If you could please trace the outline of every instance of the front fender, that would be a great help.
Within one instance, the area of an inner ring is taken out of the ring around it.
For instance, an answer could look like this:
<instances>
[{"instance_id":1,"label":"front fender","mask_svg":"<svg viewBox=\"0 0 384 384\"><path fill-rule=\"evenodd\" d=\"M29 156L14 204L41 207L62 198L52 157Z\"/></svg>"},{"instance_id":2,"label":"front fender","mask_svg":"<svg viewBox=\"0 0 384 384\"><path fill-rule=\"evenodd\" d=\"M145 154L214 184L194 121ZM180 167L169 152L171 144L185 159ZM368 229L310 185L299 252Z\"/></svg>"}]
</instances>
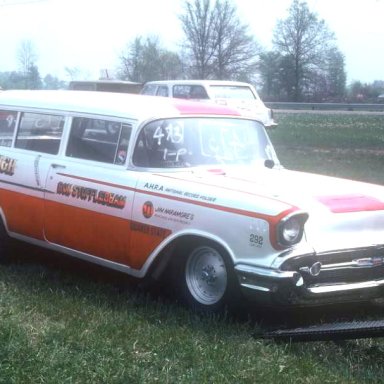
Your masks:
<instances>
[{"instance_id":1,"label":"front fender","mask_svg":"<svg viewBox=\"0 0 384 384\"><path fill-rule=\"evenodd\" d=\"M157 273L156 268L153 268L154 264L161 268L162 264L159 259L165 257L167 263L172 257L172 252L176 246L181 244L184 242L186 243L192 239L199 240L197 239L210 241L215 243L222 247L227 253L234 265L235 261L235 256L233 251L225 241L221 238L208 232L192 229L188 229L179 231L172 234L162 241L152 252L149 256L141 269L137 272L137 276L143 278L149 274Z\"/></svg>"}]
</instances>

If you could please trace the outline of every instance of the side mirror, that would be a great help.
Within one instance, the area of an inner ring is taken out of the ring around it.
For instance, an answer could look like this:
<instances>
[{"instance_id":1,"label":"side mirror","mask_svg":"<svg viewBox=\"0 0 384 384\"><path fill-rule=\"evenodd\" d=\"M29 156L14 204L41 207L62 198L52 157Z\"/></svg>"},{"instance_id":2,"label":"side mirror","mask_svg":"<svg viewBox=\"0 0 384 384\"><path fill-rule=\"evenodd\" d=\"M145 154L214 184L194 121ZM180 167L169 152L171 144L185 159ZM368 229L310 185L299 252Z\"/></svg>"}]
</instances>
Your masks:
<instances>
[{"instance_id":1,"label":"side mirror","mask_svg":"<svg viewBox=\"0 0 384 384\"><path fill-rule=\"evenodd\" d=\"M270 159L266 159L264 163L265 167L271 169L275 166L275 162L274 161Z\"/></svg>"}]
</instances>

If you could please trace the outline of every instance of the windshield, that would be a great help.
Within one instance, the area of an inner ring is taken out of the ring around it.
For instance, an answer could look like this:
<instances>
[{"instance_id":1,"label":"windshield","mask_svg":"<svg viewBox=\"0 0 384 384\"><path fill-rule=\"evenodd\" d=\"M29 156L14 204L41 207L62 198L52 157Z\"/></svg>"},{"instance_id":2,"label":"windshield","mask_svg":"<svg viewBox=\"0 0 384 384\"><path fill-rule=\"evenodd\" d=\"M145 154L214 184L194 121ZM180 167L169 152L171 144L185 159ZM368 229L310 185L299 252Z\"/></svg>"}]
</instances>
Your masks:
<instances>
[{"instance_id":1,"label":"windshield","mask_svg":"<svg viewBox=\"0 0 384 384\"><path fill-rule=\"evenodd\" d=\"M275 152L262 124L255 121L238 119L212 117L214 118L181 118L158 120L152 122L142 128L135 146L133 157L133 164L140 167L161 168L172 168L191 167L222 164L227 165L253 165L257 163L262 163L266 160L272 160L276 163L278 162Z\"/></svg>"}]
</instances>

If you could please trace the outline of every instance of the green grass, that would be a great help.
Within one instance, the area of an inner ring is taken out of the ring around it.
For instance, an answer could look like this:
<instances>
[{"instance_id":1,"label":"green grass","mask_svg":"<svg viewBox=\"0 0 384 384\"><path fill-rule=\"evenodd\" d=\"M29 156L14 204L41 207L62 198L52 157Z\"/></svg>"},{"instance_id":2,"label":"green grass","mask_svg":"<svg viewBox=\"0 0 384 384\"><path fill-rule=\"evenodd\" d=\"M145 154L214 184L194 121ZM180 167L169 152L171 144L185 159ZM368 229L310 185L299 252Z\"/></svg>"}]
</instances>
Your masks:
<instances>
[{"instance_id":1,"label":"green grass","mask_svg":"<svg viewBox=\"0 0 384 384\"><path fill-rule=\"evenodd\" d=\"M384 184L384 121L384 115L368 114L349 114L343 113L339 114L333 113L329 114L319 113L278 113L276 117L279 123L278 128L270 132L270 136L276 148L280 160L287 168L325 174L376 183Z\"/></svg>"},{"instance_id":2,"label":"green grass","mask_svg":"<svg viewBox=\"0 0 384 384\"><path fill-rule=\"evenodd\" d=\"M63 258L54 266L47 267L43 264L35 264L24 261L0 268L0 383L244 383L345 383L378 382L384 373L383 357L384 345L379 341L370 339L339 345L330 342L304 343L290 345L273 343L254 339L251 335L258 329L253 321L197 316L180 307L165 297L155 297L128 286L123 289L111 281L113 274L105 279L98 276L98 271L89 274L84 265L80 265L79 272L71 273L78 265Z\"/></svg>"},{"instance_id":3,"label":"green grass","mask_svg":"<svg viewBox=\"0 0 384 384\"><path fill-rule=\"evenodd\" d=\"M12 264L0 265L0 383L256 383L381 383L384 376L384 343L382 339L353 340L343 343L324 342L281 344L255 339L252 335L259 330L257 321L281 321L292 316L300 321L306 316L313 320L334 312L320 311L320 315L312 311L268 316L253 310L239 318L202 317L188 311L177 304L169 294L143 291L120 275L54 254L38 251L29 247L20 247ZM276 115L280 125L271 135L283 163L290 168L325 173L383 183L383 158L375 153L383 147L384 117L365 115L281 114ZM367 306L355 313L350 309L352 316L379 316L383 308ZM348 314L340 308L340 317Z\"/></svg>"}]
</instances>

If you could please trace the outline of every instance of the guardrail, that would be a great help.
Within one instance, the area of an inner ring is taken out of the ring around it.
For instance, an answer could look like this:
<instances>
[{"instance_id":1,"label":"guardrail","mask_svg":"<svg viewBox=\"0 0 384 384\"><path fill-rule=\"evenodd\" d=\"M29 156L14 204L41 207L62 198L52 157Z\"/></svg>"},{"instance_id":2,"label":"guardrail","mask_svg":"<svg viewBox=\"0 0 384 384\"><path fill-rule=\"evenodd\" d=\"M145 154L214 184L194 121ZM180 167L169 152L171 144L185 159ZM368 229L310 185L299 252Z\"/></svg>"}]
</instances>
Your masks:
<instances>
[{"instance_id":1,"label":"guardrail","mask_svg":"<svg viewBox=\"0 0 384 384\"><path fill-rule=\"evenodd\" d=\"M265 102L266 106L274 110L305 110L320 111L335 110L342 111L355 111L378 112L384 112L384 103L380 104L374 104L352 103L306 103L284 102Z\"/></svg>"}]
</instances>

